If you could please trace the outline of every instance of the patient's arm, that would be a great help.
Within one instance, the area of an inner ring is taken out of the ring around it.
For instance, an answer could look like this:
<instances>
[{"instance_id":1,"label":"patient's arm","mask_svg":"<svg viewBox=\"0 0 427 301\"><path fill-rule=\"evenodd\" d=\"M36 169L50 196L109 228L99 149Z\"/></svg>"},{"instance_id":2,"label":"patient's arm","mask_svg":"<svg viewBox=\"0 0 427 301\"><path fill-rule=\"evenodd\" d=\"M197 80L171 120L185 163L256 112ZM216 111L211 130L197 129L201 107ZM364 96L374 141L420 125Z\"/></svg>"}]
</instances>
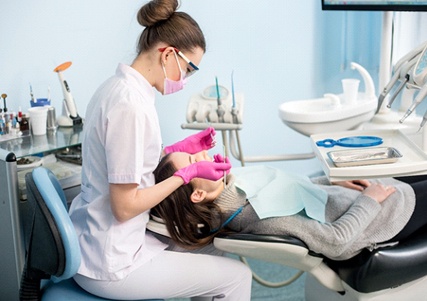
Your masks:
<instances>
[{"instance_id":1,"label":"patient's arm","mask_svg":"<svg viewBox=\"0 0 427 301\"><path fill-rule=\"evenodd\" d=\"M301 215L297 215L264 219L263 220L257 219L250 215L257 213L246 213L244 217L236 217L239 221L241 227L240 231L247 233L260 234L287 235L293 236L298 238L305 242L311 250L317 253L321 253L328 257L335 259L346 259L357 254L359 250L354 248L353 243L365 230L368 225L374 220L381 209L381 205L369 196L361 194L347 212L343 214L340 218L331 223L321 223L317 221ZM251 211L253 207L248 206Z\"/></svg>"},{"instance_id":2,"label":"patient's arm","mask_svg":"<svg viewBox=\"0 0 427 301\"><path fill-rule=\"evenodd\" d=\"M352 189L360 191L362 191L371 185L371 184L368 180L364 180L362 179L360 180L342 181L336 181L331 183L334 185L336 185Z\"/></svg>"}]
</instances>

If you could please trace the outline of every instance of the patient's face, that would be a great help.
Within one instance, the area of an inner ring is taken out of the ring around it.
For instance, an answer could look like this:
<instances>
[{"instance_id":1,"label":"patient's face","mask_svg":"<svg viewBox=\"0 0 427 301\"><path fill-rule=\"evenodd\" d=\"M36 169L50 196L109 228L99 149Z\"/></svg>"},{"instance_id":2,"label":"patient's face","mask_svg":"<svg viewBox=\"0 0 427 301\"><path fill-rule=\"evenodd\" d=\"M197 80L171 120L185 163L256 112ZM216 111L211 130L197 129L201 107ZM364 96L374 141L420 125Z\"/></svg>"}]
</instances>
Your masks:
<instances>
[{"instance_id":1,"label":"patient's face","mask_svg":"<svg viewBox=\"0 0 427 301\"><path fill-rule=\"evenodd\" d=\"M170 154L170 159L173 164L177 170L181 169L190 165L191 164L202 161L213 161L213 159L208 155L207 151L203 151L195 154L191 154L182 152L175 152ZM200 178L194 178L191 183L195 189L201 189L207 191L212 199L213 200L220 194L224 187L222 178L216 181L209 180Z\"/></svg>"}]
</instances>

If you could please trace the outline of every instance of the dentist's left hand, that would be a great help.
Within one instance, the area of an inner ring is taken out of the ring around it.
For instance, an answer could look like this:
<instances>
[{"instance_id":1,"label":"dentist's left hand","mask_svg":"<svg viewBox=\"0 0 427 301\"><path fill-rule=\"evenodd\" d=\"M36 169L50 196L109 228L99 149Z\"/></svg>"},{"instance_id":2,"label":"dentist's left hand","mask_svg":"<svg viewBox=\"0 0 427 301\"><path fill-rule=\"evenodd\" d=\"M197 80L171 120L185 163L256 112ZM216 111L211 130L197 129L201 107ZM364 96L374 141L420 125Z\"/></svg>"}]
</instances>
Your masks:
<instances>
[{"instance_id":1,"label":"dentist's left hand","mask_svg":"<svg viewBox=\"0 0 427 301\"><path fill-rule=\"evenodd\" d=\"M196 134L190 136L181 141L164 148L165 155L173 152L185 152L190 154L194 154L204 150L208 150L215 146L215 137L216 133L214 127L210 127Z\"/></svg>"},{"instance_id":2,"label":"dentist's left hand","mask_svg":"<svg viewBox=\"0 0 427 301\"><path fill-rule=\"evenodd\" d=\"M213 157L213 161L219 163L230 163L230 161L228 157L224 157L220 154L215 154Z\"/></svg>"},{"instance_id":3,"label":"dentist's left hand","mask_svg":"<svg viewBox=\"0 0 427 301\"><path fill-rule=\"evenodd\" d=\"M231 164L228 162L222 163L206 161L201 161L192 164L175 172L173 176L178 176L182 178L184 182L184 184L188 184L193 178L202 178L214 181L216 181L220 179L224 176L224 172L228 174L231 167Z\"/></svg>"}]
</instances>

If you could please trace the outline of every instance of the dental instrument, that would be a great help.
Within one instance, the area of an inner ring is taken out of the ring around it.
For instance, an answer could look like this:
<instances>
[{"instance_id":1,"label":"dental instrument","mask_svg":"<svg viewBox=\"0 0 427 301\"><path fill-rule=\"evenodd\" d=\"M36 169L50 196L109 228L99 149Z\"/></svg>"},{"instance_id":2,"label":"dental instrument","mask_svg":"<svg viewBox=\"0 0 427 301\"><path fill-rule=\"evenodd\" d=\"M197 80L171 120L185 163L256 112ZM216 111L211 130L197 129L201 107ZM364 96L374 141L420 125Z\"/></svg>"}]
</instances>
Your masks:
<instances>
[{"instance_id":1,"label":"dental instrument","mask_svg":"<svg viewBox=\"0 0 427 301\"><path fill-rule=\"evenodd\" d=\"M237 115L236 102L235 98L234 83L234 71L232 71L231 76L231 82L232 102L232 106L231 113L233 117L233 123L238 123L237 120Z\"/></svg>"},{"instance_id":2,"label":"dental instrument","mask_svg":"<svg viewBox=\"0 0 427 301\"><path fill-rule=\"evenodd\" d=\"M235 96L234 87L234 69L231 74L231 79L232 95L232 108L235 108L236 106Z\"/></svg>"},{"instance_id":3,"label":"dental instrument","mask_svg":"<svg viewBox=\"0 0 427 301\"><path fill-rule=\"evenodd\" d=\"M215 77L216 84L217 98L217 110L218 120L220 123L224 123L225 119L224 120L225 111L222 104L221 100L221 96L219 88L218 79L219 78ZM227 136L226 131L221 131L223 143L227 143ZM225 145L224 153L224 157L228 156L228 152L227 151L228 147ZM224 173L224 179L225 177L225 171ZM225 184L225 179L224 182Z\"/></svg>"},{"instance_id":4,"label":"dental instrument","mask_svg":"<svg viewBox=\"0 0 427 301\"><path fill-rule=\"evenodd\" d=\"M411 115L416 108L423 100L426 97L427 93L427 82L421 89L418 93L414 101L410 107L408 109L404 115L399 121L401 123L403 123L408 116Z\"/></svg>"},{"instance_id":5,"label":"dental instrument","mask_svg":"<svg viewBox=\"0 0 427 301\"><path fill-rule=\"evenodd\" d=\"M226 148L224 144L223 147L223 159L224 159L223 163L226 163ZM226 188L226 171L224 171L223 181L224 185L224 188Z\"/></svg>"},{"instance_id":6,"label":"dental instrument","mask_svg":"<svg viewBox=\"0 0 427 301\"><path fill-rule=\"evenodd\" d=\"M232 110L231 108L232 119L233 123L238 124L238 111L236 107L236 102L234 84L234 69L231 74L231 80L232 100ZM238 143L238 160L241 161L242 166L246 165L245 164L241 145L242 144ZM235 133L237 141L240 141L240 135L238 130L234 130ZM230 141L232 141L232 132L230 132Z\"/></svg>"},{"instance_id":7,"label":"dental instrument","mask_svg":"<svg viewBox=\"0 0 427 301\"><path fill-rule=\"evenodd\" d=\"M402 82L396 90L389 101L387 107L390 108L394 100L403 88L407 82L408 83L411 78L410 73L417 60L417 55L409 60L401 63L399 68L396 68L394 73L391 79L388 84L384 88L378 99L378 105L377 112L379 111L385 98L392 89L396 83L400 79L398 78L403 78Z\"/></svg>"},{"instance_id":8,"label":"dental instrument","mask_svg":"<svg viewBox=\"0 0 427 301\"><path fill-rule=\"evenodd\" d=\"M215 77L216 83L217 101L217 110L219 121L220 122L224 122L224 116L225 112L222 106L220 90L219 89L218 79L219 78Z\"/></svg>"},{"instance_id":9,"label":"dental instrument","mask_svg":"<svg viewBox=\"0 0 427 301\"><path fill-rule=\"evenodd\" d=\"M398 86L396 90L390 98L387 105L387 108L391 108L392 105L397 96L401 91L409 80L410 78L409 74L407 74L401 82L399 86Z\"/></svg>"},{"instance_id":10,"label":"dental instrument","mask_svg":"<svg viewBox=\"0 0 427 301\"><path fill-rule=\"evenodd\" d=\"M57 73L62 89L64 97L62 117L58 118L58 126L71 126L78 125L82 124L82 118L78 115L75 103L68 84L66 80L63 78L62 71L64 71L70 67L72 63L70 62L66 62L56 67L53 71Z\"/></svg>"},{"instance_id":11,"label":"dental instrument","mask_svg":"<svg viewBox=\"0 0 427 301\"><path fill-rule=\"evenodd\" d=\"M417 133L420 132L420 131L427 121L427 109L423 116L423 118L419 126L419 128L417 132Z\"/></svg>"},{"instance_id":12,"label":"dental instrument","mask_svg":"<svg viewBox=\"0 0 427 301\"><path fill-rule=\"evenodd\" d=\"M6 100L7 94L4 93L0 96L2 97L4 106L3 111L4 112L6 113L8 111L6 103Z\"/></svg>"},{"instance_id":13,"label":"dental instrument","mask_svg":"<svg viewBox=\"0 0 427 301\"><path fill-rule=\"evenodd\" d=\"M215 79L216 85L217 99L217 103L218 107L221 106L221 100L219 88L218 82L218 78L216 76Z\"/></svg>"},{"instance_id":14,"label":"dental instrument","mask_svg":"<svg viewBox=\"0 0 427 301\"><path fill-rule=\"evenodd\" d=\"M34 95L31 83L30 84L30 94L31 100L33 103L37 103L37 99L34 97Z\"/></svg>"},{"instance_id":15,"label":"dental instrument","mask_svg":"<svg viewBox=\"0 0 427 301\"><path fill-rule=\"evenodd\" d=\"M397 96L401 91L407 83L412 84L414 83L412 74L414 66L419 58L416 57L404 64L396 74L398 75L397 79L401 78L401 83L391 97L387 105L388 108L391 108L392 103L393 103Z\"/></svg>"}]
</instances>

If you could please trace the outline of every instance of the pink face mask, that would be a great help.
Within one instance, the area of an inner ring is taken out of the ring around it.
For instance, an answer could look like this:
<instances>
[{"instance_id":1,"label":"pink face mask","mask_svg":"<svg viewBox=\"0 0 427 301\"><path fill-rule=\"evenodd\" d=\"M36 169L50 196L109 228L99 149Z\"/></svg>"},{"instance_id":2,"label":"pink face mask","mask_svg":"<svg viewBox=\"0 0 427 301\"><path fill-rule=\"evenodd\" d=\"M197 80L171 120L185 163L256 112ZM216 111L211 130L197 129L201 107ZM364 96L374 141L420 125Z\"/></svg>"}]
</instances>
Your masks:
<instances>
[{"instance_id":1,"label":"pink face mask","mask_svg":"<svg viewBox=\"0 0 427 301\"><path fill-rule=\"evenodd\" d=\"M164 84L164 88L163 95L171 94L179 91L182 90L185 85L187 81L185 77L185 72L182 71L178 58L175 52L173 52L177 61L180 72L180 79L177 81L172 80L167 78L166 70L164 65L162 62L162 66L164 73L165 77Z\"/></svg>"}]
</instances>

